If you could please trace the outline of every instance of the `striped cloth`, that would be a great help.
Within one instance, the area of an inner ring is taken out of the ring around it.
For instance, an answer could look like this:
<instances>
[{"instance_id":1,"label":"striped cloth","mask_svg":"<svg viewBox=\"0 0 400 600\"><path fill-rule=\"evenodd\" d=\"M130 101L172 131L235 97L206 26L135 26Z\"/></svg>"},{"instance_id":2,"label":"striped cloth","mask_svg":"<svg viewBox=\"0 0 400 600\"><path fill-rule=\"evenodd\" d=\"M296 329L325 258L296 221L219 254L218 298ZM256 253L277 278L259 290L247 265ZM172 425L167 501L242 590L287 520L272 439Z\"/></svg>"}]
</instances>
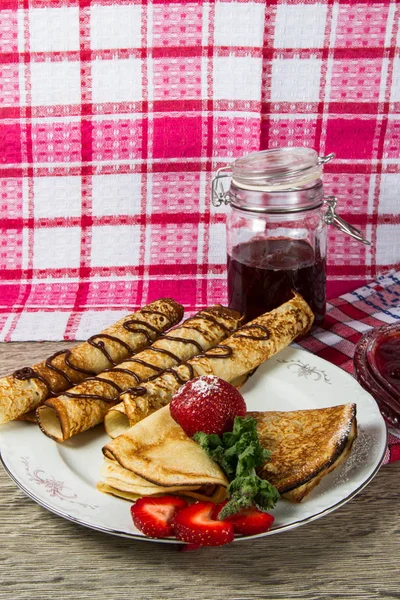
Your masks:
<instances>
[{"instance_id":1,"label":"striped cloth","mask_svg":"<svg viewBox=\"0 0 400 600\"><path fill-rule=\"evenodd\" d=\"M378 277L376 281L330 301L327 307L327 314L323 326L317 328L303 341L297 345L329 361L353 374L353 358L356 345L363 333L373 328L388 324L400 322L400 271L392 271L385 275ZM385 462L400 460L400 431L389 428L389 446Z\"/></svg>"},{"instance_id":2,"label":"striped cloth","mask_svg":"<svg viewBox=\"0 0 400 600\"><path fill-rule=\"evenodd\" d=\"M251 151L287 146L314 147L321 155L336 152L336 160L326 165L324 179L326 193L338 196L341 215L364 232L373 244L368 248L330 227L328 287L330 298L357 287L389 269L400 267L400 118L400 2L385 0L96 0L0 0L0 340L81 339L129 311L165 294L182 302L189 313L215 302L226 303L226 258L225 219L228 208L215 209L210 202L211 178L216 169Z\"/></svg>"}]
</instances>

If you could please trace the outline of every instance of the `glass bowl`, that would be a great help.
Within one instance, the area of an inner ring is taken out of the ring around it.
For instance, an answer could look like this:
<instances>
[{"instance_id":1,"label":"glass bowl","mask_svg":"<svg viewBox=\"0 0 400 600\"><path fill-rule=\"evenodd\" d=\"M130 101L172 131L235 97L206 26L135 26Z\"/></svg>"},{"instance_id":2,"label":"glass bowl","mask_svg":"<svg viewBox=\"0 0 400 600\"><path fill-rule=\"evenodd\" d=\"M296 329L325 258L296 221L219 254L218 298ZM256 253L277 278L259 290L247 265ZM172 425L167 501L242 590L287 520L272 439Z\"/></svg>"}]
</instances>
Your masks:
<instances>
[{"instance_id":1,"label":"glass bowl","mask_svg":"<svg viewBox=\"0 0 400 600\"><path fill-rule=\"evenodd\" d=\"M356 346L354 358L355 377L359 382L376 400L385 419L392 425L396 427L400 427L400 322L399 324L387 325L371 330L364 334Z\"/></svg>"}]
</instances>

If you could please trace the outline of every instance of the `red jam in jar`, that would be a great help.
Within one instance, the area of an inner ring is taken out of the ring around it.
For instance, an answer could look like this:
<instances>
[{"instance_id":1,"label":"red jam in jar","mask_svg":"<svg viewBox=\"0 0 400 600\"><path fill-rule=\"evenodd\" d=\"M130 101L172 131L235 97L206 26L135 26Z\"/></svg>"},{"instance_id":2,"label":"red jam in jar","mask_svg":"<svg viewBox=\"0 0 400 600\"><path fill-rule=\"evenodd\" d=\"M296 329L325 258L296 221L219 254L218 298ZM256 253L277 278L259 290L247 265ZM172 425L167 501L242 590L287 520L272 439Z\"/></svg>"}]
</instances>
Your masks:
<instances>
[{"instance_id":1,"label":"red jam in jar","mask_svg":"<svg viewBox=\"0 0 400 600\"><path fill-rule=\"evenodd\" d=\"M294 291L299 292L309 304L314 313L316 324L322 323L324 317L326 301L326 260L305 240L283 238L259 239L255 238L246 243L242 243L232 248L231 254L228 254L228 296L229 306L245 314L248 321L264 313L274 309L292 298Z\"/></svg>"},{"instance_id":2,"label":"red jam in jar","mask_svg":"<svg viewBox=\"0 0 400 600\"><path fill-rule=\"evenodd\" d=\"M212 182L212 199L214 206L230 205L226 220L229 306L245 313L248 321L276 308L291 298L294 292L301 293L315 314L315 325L321 324L324 318L326 301L326 278L327 226L332 225L361 242L368 244L361 232L342 219L336 212L337 198L325 195L321 177L323 165L334 158L333 154L320 157L314 149L299 148L277 148L253 153L235 160L231 165L219 168ZM223 178L230 178L229 190L224 189Z\"/></svg>"}]
</instances>

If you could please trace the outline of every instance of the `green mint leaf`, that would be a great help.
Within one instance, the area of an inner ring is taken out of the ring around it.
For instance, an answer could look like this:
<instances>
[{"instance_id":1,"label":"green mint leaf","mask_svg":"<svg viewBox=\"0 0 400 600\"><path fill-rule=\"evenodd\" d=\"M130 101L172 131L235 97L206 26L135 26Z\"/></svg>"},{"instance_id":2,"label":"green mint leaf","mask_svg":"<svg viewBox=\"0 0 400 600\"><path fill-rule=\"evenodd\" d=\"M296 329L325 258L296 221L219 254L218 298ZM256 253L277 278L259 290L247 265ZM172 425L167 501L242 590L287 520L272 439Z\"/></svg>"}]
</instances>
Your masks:
<instances>
[{"instance_id":1,"label":"green mint leaf","mask_svg":"<svg viewBox=\"0 0 400 600\"><path fill-rule=\"evenodd\" d=\"M243 509L254 505L261 510L271 510L279 499L279 493L276 488L267 481L260 478L256 473L256 469L264 464L270 457L270 452L262 447L259 441L257 429L257 420L251 417L235 417L233 431L224 433L221 437L215 434L196 433L193 438L222 469L230 481L228 488L229 501L221 511L218 518L222 520L228 516L236 513Z\"/></svg>"},{"instance_id":2,"label":"green mint leaf","mask_svg":"<svg viewBox=\"0 0 400 600\"><path fill-rule=\"evenodd\" d=\"M197 432L193 438L207 453L221 468L225 473L228 478L232 478L235 474L236 464L232 465L226 456L225 449L223 446L221 438L215 434L206 434L203 432Z\"/></svg>"},{"instance_id":3,"label":"green mint leaf","mask_svg":"<svg viewBox=\"0 0 400 600\"><path fill-rule=\"evenodd\" d=\"M228 488L229 501L223 508L219 514L218 519L222 520L228 516L236 513L245 508L250 508L253 504L253 498L257 495L259 487L257 481L258 477L252 475L245 477L236 477L230 484Z\"/></svg>"},{"instance_id":4,"label":"green mint leaf","mask_svg":"<svg viewBox=\"0 0 400 600\"><path fill-rule=\"evenodd\" d=\"M278 490L270 483L266 480L260 479L259 489L257 494L253 499L254 503L259 510L267 511L274 508L280 497Z\"/></svg>"},{"instance_id":5,"label":"green mint leaf","mask_svg":"<svg viewBox=\"0 0 400 600\"><path fill-rule=\"evenodd\" d=\"M236 513L245 508L251 507L254 503L258 509L264 511L271 510L276 504L280 496L276 488L267 481L263 480L254 474L244 477L236 477L230 484L228 488L228 493L230 498L228 502L219 513L218 519L222 520Z\"/></svg>"},{"instance_id":6,"label":"green mint leaf","mask_svg":"<svg viewBox=\"0 0 400 600\"><path fill-rule=\"evenodd\" d=\"M243 496L239 493L236 494L231 496L231 497L225 506L223 507L218 516L218 520L224 520L228 517L237 513L244 509L249 508L253 505L252 500Z\"/></svg>"},{"instance_id":7,"label":"green mint leaf","mask_svg":"<svg viewBox=\"0 0 400 600\"><path fill-rule=\"evenodd\" d=\"M257 462L257 445L253 441L243 449L239 456L237 465L236 472L237 477L241 477L251 473L256 466Z\"/></svg>"},{"instance_id":8,"label":"green mint leaf","mask_svg":"<svg viewBox=\"0 0 400 600\"><path fill-rule=\"evenodd\" d=\"M196 442L200 444L201 447L207 451L214 449L222 445L222 441L220 437L216 434L207 434L201 431L194 434L193 438Z\"/></svg>"},{"instance_id":9,"label":"green mint leaf","mask_svg":"<svg viewBox=\"0 0 400 600\"><path fill-rule=\"evenodd\" d=\"M256 474L252 474L247 476L237 477L229 484L228 488L228 492L233 495L239 492L245 496L253 498L257 494L259 490L259 478Z\"/></svg>"},{"instance_id":10,"label":"green mint leaf","mask_svg":"<svg viewBox=\"0 0 400 600\"><path fill-rule=\"evenodd\" d=\"M225 447L230 447L237 443L240 440L247 434L251 437L249 438L258 439L258 436L256 426L256 420L251 417L235 417L233 429L231 432L225 432L222 437Z\"/></svg>"}]
</instances>

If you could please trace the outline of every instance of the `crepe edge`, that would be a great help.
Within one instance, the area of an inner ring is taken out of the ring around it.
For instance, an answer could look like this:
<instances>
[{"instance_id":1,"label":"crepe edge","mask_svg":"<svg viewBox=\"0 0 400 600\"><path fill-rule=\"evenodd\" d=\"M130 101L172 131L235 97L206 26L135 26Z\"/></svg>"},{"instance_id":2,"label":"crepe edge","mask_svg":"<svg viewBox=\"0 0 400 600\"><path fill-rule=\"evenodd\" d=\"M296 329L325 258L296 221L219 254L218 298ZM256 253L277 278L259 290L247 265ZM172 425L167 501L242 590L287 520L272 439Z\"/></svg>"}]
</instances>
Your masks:
<instances>
[{"instance_id":1,"label":"crepe edge","mask_svg":"<svg viewBox=\"0 0 400 600\"><path fill-rule=\"evenodd\" d=\"M335 448L327 461L316 470L312 472L295 486L288 489L279 490L281 494L294 499L294 501L299 502L315 487L319 484L323 477L332 471L343 462L350 452L353 443L357 436L356 405L354 402L347 405L343 405L349 407L350 412L348 424L346 431L340 440L337 441Z\"/></svg>"},{"instance_id":2,"label":"crepe edge","mask_svg":"<svg viewBox=\"0 0 400 600\"><path fill-rule=\"evenodd\" d=\"M69 437L69 429L68 420L66 416L66 411L62 410L63 406L62 404L58 405L57 403L48 404L47 401L45 403L36 409L36 420L43 434L57 442L65 442ZM58 433L54 432L56 428Z\"/></svg>"},{"instance_id":3,"label":"crepe edge","mask_svg":"<svg viewBox=\"0 0 400 600\"><path fill-rule=\"evenodd\" d=\"M209 501L218 504L227 498L227 490L222 486L216 485L212 495L202 494L199 486L195 489L187 489L181 488L178 490L173 492L174 495L182 496L201 501ZM137 494L118 489L111 486L104 482L100 482L96 485L96 489L101 492L111 495L118 498L130 501L134 501L141 497L145 497L143 494ZM161 496L172 492L163 491L155 492L151 494L146 494L146 497L154 497ZM187 486L192 488L195 486Z\"/></svg>"},{"instance_id":4,"label":"crepe edge","mask_svg":"<svg viewBox=\"0 0 400 600\"><path fill-rule=\"evenodd\" d=\"M282 494L286 499L299 504L322 480L326 476L343 463L351 452L352 446L357 436L357 425L356 420L354 420L345 445L342 451L330 465L325 467L316 474L314 478L311 479L307 482L289 491Z\"/></svg>"},{"instance_id":5,"label":"crepe edge","mask_svg":"<svg viewBox=\"0 0 400 600\"><path fill-rule=\"evenodd\" d=\"M291 501L297 503L301 502L321 481L326 476L344 462L344 461L350 453L353 443L357 436L356 403L348 403L344 405L350 412L348 419L348 425L343 437L339 440L334 450L324 464L320 465L315 471L311 472L305 477L293 486L283 487L279 487L279 482L273 482L282 496Z\"/></svg>"},{"instance_id":6,"label":"crepe edge","mask_svg":"<svg viewBox=\"0 0 400 600\"><path fill-rule=\"evenodd\" d=\"M201 480L199 475L197 482L188 480L184 485L222 485L228 488L228 481L222 470L220 468L213 460L212 462L219 473L219 480L216 475L203 475L203 480ZM162 487L170 487L183 485L179 482L173 481L163 482L160 480L153 479L150 477L140 469L135 469L134 473L145 480L155 485ZM113 461L120 465L121 467L130 471L130 469L119 460L108 446L107 444L102 449L104 457Z\"/></svg>"}]
</instances>

